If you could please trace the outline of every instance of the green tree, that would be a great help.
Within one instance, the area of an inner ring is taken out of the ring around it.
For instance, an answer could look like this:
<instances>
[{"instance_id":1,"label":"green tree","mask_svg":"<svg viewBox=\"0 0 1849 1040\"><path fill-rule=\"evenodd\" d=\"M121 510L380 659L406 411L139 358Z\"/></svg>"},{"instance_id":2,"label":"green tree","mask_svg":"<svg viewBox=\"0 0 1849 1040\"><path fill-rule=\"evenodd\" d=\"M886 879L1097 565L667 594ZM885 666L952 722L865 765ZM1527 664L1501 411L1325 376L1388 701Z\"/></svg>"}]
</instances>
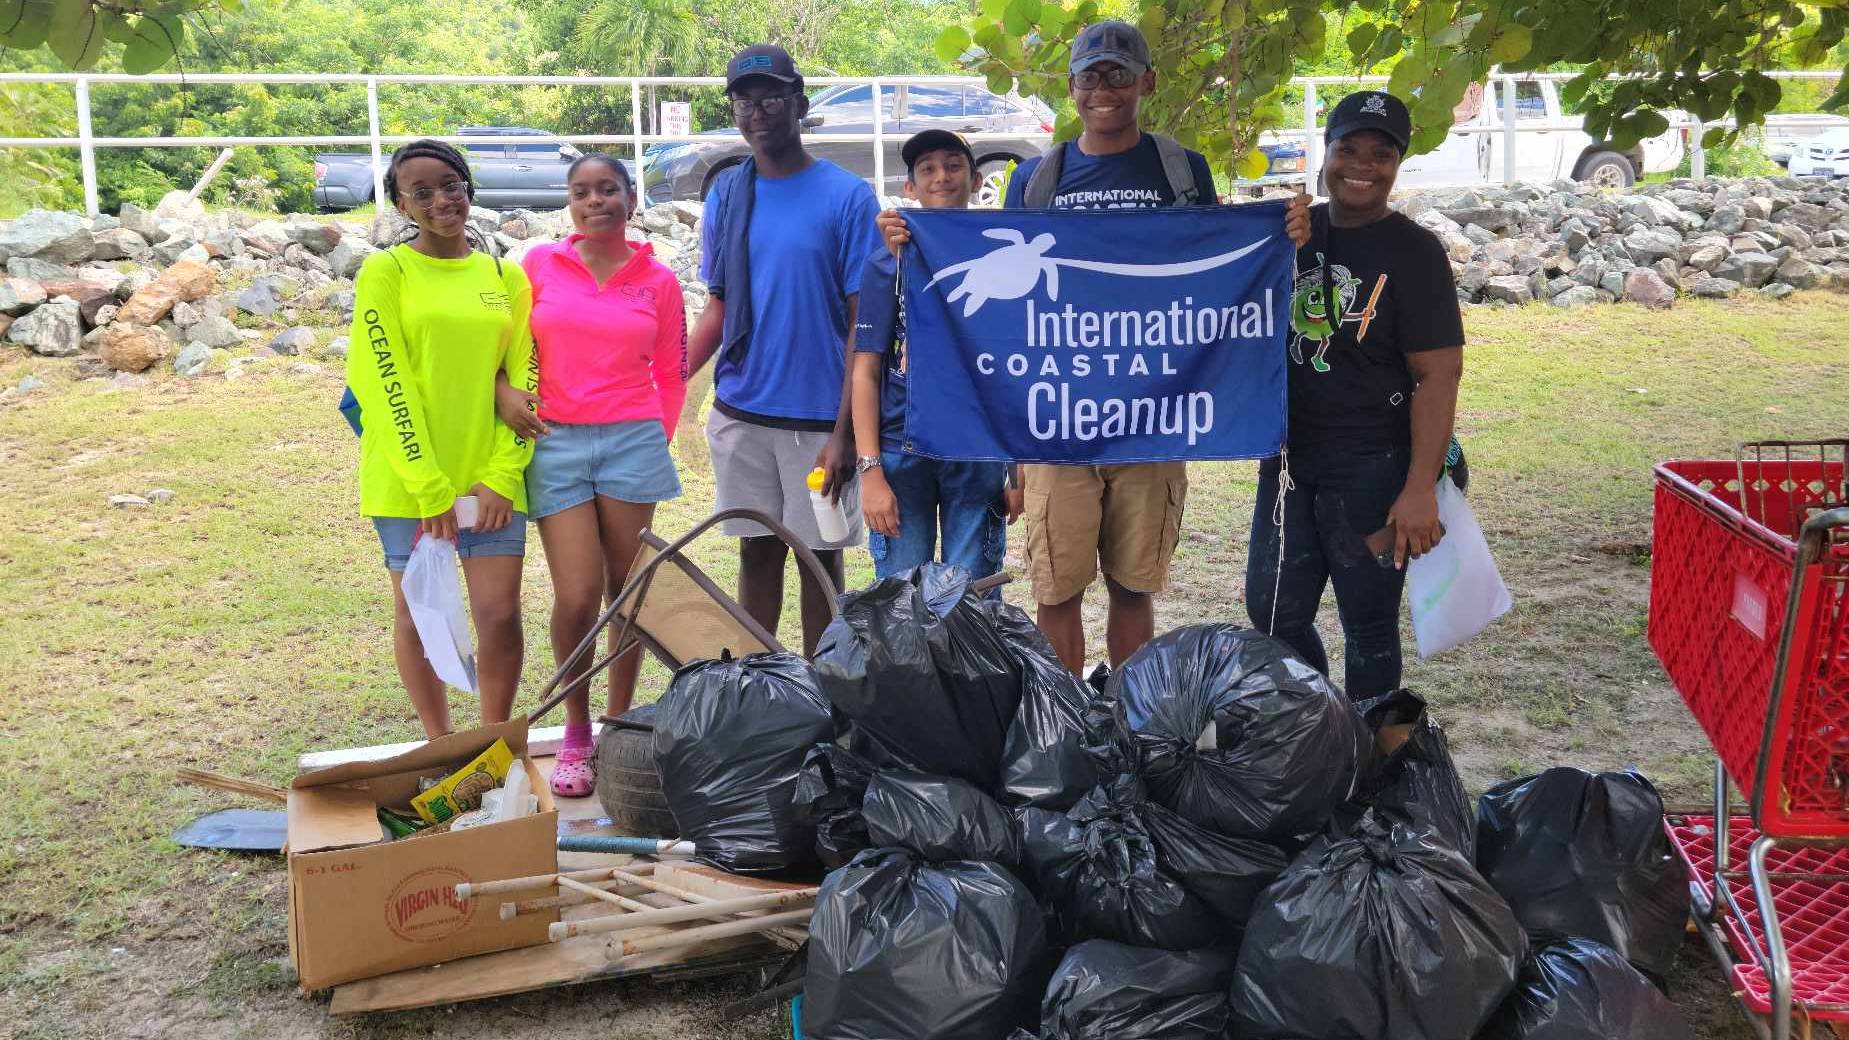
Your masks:
<instances>
[{"instance_id":1,"label":"green tree","mask_svg":"<svg viewBox=\"0 0 1849 1040\"><path fill-rule=\"evenodd\" d=\"M234 12L242 7L242 0L0 0L0 46L23 51L47 50L66 68L81 71L93 67L108 53L127 71L138 74L155 71L171 62L185 45L188 19L213 6Z\"/></svg>"}]
</instances>

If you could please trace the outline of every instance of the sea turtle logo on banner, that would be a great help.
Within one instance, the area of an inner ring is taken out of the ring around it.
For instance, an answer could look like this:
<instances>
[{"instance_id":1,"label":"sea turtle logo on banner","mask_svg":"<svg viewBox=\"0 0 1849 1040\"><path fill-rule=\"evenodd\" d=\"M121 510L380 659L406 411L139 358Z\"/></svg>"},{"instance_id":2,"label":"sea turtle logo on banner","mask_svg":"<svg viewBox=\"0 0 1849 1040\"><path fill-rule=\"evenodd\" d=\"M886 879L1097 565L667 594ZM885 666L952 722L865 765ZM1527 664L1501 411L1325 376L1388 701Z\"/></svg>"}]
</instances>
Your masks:
<instances>
[{"instance_id":1,"label":"sea turtle logo on banner","mask_svg":"<svg viewBox=\"0 0 1849 1040\"><path fill-rule=\"evenodd\" d=\"M1044 275L1049 300L1059 300L1059 269L1063 267L1133 277L1154 278L1183 276L1207 271L1230 264L1256 251L1269 240L1269 235L1233 251L1186 262L1157 264L1129 264L1058 257L1047 255L1056 244L1055 236L1044 232L1028 242L1016 228L989 228L980 232L983 236L1008 243L981 256L936 270L927 290L955 274L963 277L947 295L948 302L964 301L963 316L973 316L988 300L1019 300L1033 293Z\"/></svg>"}]
</instances>

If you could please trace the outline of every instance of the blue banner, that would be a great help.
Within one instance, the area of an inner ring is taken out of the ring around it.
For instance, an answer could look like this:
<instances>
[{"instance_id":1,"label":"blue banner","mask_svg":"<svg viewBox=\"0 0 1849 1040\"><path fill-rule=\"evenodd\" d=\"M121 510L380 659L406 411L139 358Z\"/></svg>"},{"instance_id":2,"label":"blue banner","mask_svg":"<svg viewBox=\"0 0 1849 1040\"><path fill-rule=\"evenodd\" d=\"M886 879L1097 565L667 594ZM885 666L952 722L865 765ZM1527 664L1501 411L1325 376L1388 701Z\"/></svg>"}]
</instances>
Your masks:
<instances>
[{"instance_id":1,"label":"blue banner","mask_svg":"<svg viewBox=\"0 0 1849 1040\"><path fill-rule=\"evenodd\" d=\"M1287 400L1285 354L1295 250L1285 234L1283 201L1229 207L1074 211L1002 210L907 210L912 243L902 258L901 277L906 315L906 451L942 459L1098 464L1197 459L1244 459L1274 455L1284 443Z\"/></svg>"}]
</instances>

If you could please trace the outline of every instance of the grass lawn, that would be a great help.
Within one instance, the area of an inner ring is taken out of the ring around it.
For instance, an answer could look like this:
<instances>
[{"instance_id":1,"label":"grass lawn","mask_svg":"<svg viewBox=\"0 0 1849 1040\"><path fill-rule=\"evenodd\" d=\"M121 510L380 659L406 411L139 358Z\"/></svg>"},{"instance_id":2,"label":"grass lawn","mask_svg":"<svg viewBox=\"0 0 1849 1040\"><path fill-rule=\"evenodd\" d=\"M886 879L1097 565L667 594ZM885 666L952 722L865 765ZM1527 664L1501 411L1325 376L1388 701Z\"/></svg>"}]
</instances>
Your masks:
<instances>
[{"instance_id":1,"label":"grass lawn","mask_svg":"<svg viewBox=\"0 0 1849 1040\"><path fill-rule=\"evenodd\" d=\"M290 358L258 363L237 380L155 377L139 388L72 382L66 365L8 350L0 359L0 386L37 372L50 385L0 408L0 746L0 1037L489 1036L538 1027L557 1037L779 1037L774 1014L722 1025L712 1008L736 983L615 984L360 1020L327 1020L323 1000L296 997L284 943L284 876L276 861L180 850L166 836L195 814L236 802L167 779L174 766L193 765L282 784L301 751L412 739L417 731L390 657L388 588L372 528L355 514L354 441L337 412L339 362L302 374ZM1806 293L1787 301L1692 302L1658 315L1627 306L1473 311L1458 430L1471 456L1471 498L1516 597L1517 609L1471 647L1409 667L1407 682L1432 699L1473 789L1554 763L1644 768L1674 801L1700 798L1710 765L1705 743L1644 645L1652 462L1674 456L1728 457L1742 438L1844 435L1849 370L1849 297ZM1255 470L1252 464L1197 465L1172 589L1159 602L1161 626L1245 617L1241 594ZM675 448L688 494L659 511L657 529L677 536L711 507L711 480L695 393ZM1705 1037L1747 1036L1700 947L1687 946L1675 993ZM547 678L548 574L534 536L525 582L528 691ZM733 546L714 537L695 554L723 588L734 583ZM178 497L149 509L112 510L107 497L165 487ZM850 585L871 580L865 552L850 554ZM1087 605L1092 645L1102 647L1102 611ZM651 663L643 697L657 696L666 676ZM783 638L796 643L793 579ZM457 725L469 725L474 706L458 700Z\"/></svg>"}]
</instances>

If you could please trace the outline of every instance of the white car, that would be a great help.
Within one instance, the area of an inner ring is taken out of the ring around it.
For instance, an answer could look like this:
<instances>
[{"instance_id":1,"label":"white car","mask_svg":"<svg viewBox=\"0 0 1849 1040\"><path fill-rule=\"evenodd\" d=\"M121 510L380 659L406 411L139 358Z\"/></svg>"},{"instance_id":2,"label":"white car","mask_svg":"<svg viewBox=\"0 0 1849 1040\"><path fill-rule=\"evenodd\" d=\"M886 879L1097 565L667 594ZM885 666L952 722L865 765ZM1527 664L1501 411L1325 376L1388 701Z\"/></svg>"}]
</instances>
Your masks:
<instances>
[{"instance_id":1,"label":"white car","mask_svg":"<svg viewBox=\"0 0 1849 1040\"><path fill-rule=\"evenodd\" d=\"M1516 122L1514 175L1518 181L1541 182L1570 178L1604 188L1627 188L1645 173L1674 172L1682 162L1686 149L1685 132L1677 129L1643 140L1629 150L1621 150L1609 142L1596 141L1581 129L1582 118L1563 112L1555 80L1519 80L1515 84ZM1455 113L1454 131L1432 152L1406 158L1397 182L1402 187L1438 187L1500 180L1503 170L1504 135L1499 132L1467 132L1466 128L1502 128L1504 119L1496 82L1473 86Z\"/></svg>"},{"instance_id":2,"label":"white car","mask_svg":"<svg viewBox=\"0 0 1849 1040\"><path fill-rule=\"evenodd\" d=\"M1794 176L1849 177L1849 127L1839 127L1824 132L1803 142L1792 154L1789 164L1789 172Z\"/></svg>"}]
</instances>

